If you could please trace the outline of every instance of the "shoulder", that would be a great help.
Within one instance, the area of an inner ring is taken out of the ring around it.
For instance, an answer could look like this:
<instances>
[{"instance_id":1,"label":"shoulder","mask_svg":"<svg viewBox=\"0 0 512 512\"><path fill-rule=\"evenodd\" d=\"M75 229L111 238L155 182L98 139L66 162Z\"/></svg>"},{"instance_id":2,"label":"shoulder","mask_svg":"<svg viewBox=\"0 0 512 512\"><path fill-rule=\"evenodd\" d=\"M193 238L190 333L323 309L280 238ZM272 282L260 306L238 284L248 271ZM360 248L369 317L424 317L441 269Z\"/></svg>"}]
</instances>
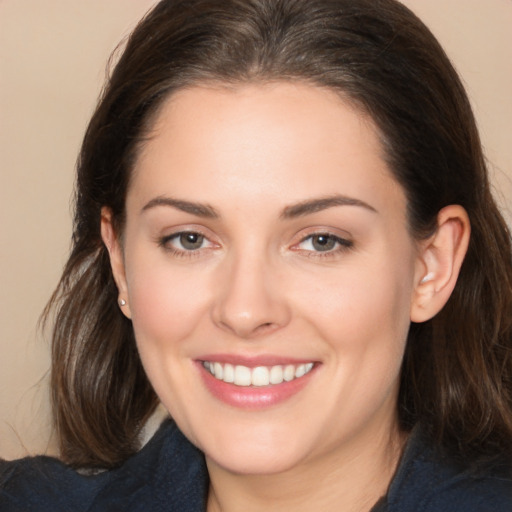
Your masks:
<instances>
[{"instance_id":1,"label":"shoulder","mask_svg":"<svg viewBox=\"0 0 512 512\"><path fill-rule=\"evenodd\" d=\"M38 456L10 462L0 461L0 510L19 511L28 511L37 510L43 512L71 510L73 507L78 511L86 509L103 484L104 476L94 479L88 479L67 467L59 461L50 457Z\"/></svg>"},{"instance_id":2,"label":"shoulder","mask_svg":"<svg viewBox=\"0 0 512 512\"><path fill-rule=\"evenodd\" d=\"M38 456L10 462L0 461L0 510L8 510L12 512L30 511L45 512L111 510L143 511L161 508L164 501L168 506L167 510L197 511L201 509L192 504L203 502L206 491L207 479L204 461L200 452L187 441L171 421L167 421L142 450L129 459L119 468L93 475L88 475L74 470L54 458Z\"/></svg>"},{"instance_id":3,"label":"shoulder","mask_svg":"<svg viewBox=\"0 0 512 512\"><path fill-rule=\"evenodd\" d=\"M415 432L407 447L396 475L391 484L387 499L387 512L512 512L512 480L492 468L484 472L475 473L466 468L459 467L446 458L437 454L419 432Z\"/></svg>"},{"instance_id":4,"label":"shoulder","mask_svg":"<svg viewBox=\"0 0 512 512\"><path fill-rule=\"evenodd\" d=\"M451 480L446 485L442 486L425 501L425 506L424 510L430 512L446 510L452 512L508 512L512 511L512 482L509 480L501 479L497 477L462 477Z\"/></svg>"}]
</instances>

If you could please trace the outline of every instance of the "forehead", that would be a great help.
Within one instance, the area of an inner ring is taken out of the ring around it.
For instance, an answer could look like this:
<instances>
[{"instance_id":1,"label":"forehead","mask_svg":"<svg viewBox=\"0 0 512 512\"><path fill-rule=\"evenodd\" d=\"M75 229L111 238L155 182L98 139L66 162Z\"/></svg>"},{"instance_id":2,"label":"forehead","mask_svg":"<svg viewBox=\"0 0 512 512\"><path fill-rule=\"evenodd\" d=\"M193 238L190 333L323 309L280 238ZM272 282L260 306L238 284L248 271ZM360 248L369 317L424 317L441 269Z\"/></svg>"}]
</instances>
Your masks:
<instances>
[{"instance_id":1,"label":"forehead","mask_svg":"<svg viewBox=\"0 0 512 512\"><path fill-rule=\"evenodd\" d=\"M376 189L383 191L400 188L386 165L378 131L371 119L333 91L303 83L275 83L243 85L231 88L211 87L197 87L181 90L165 101L157 115L137 160L131 190L145 196L168 192L190 195L199 200L205 200L222 190L234 191L256 201L261 194L295 202L303 199L307 190L312 195L328 195L334 193L367 195Z\"/></svg>"}]
</instances>

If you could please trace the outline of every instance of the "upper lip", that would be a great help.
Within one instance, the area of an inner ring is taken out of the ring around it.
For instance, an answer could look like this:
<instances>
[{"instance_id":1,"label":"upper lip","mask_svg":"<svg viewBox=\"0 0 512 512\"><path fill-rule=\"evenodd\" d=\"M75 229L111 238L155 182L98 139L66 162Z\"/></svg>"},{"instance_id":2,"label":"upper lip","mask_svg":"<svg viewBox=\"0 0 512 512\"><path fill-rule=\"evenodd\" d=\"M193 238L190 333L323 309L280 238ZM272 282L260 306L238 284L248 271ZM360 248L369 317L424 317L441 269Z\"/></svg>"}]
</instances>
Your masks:
<instances>
[{"instance_id":1,"label":"upper lip","mask_svg":"<svg viewBox=\"0 0 512 512\"><path fill-rule=\"evenodd\" d=\"M295 365L306 364L310 362L317 362L313 359L307 358L298 358L276 355L264 355L252 356L229 354L209 354L197 358L198 361L220 362L219 363L245 366L251 368L263 366L290 365L289 364Z\"/></svg>"}]
</instances>

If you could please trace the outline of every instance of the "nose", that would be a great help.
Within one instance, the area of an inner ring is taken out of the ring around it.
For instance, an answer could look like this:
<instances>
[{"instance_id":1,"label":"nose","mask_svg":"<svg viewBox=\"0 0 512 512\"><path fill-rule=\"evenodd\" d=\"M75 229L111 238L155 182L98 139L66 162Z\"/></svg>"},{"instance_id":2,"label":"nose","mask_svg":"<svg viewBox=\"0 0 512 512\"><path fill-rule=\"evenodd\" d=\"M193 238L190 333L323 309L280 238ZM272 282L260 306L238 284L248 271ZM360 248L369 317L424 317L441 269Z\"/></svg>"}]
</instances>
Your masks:
<instances>
[{"instance_id":1,"label":"nose","mask_svg":"<svg viewBox=\"0 0 512 512\"><path fill-rule=\"evenodd\" d=\"M290 309L285 298L284 287L277 269L261 256L251 255L247 257L233 257L231 263L227 263L219 285L212 311L214 323L220 328L244 339L256 338L263 334L268 334L285 326L290 321Z\"/></svg>"}]
</instances>

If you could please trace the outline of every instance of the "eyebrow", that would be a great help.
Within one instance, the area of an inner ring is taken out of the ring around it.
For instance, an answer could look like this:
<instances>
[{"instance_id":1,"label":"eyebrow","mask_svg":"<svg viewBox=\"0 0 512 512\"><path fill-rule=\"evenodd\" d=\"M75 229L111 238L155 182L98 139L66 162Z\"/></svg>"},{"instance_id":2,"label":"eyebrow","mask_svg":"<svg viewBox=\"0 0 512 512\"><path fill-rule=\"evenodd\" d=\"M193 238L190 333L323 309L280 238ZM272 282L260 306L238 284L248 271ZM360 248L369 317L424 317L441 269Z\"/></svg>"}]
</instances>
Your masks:
<instances>
[{"instance_id":1,"label":"eyebrow","mask_svg":"<svg viewBox=\"0 0 512 512\"><path fill-rule=\"evenodd\" d=\"M308 215L314 213L333 207L340 206L355 206L364 208L372 212L377 213L375 208L363 201L353 198L341 195L336 195L327 197L309 200L286 207L281 214L281 219L290 219Z\"/></svg>"},{"instance_id":2,"label":"eyebrow","mask_svg":"<svg viewBox=\"0 0 512 512\"><path fill-rule=\"evenodd\" d=\"M212 206L205 204L172 198L165 196L160 196L151 200L142 208L142 212L160 206L164 206L171 207L196 216L206 218L210 218L214 219L219 217L218 213Z\"/></svg>"},{"instance_id":3,"label":"eyebrow","mask_svg":"<svg viewBox=\"0 0 512 512\"><path fill-rule=\"evenodd\" d=\"M372 212L378 212L375 208L361 200L341 195L332 196L308 200L292 205L285 207L280 216L281 219L291 219L315 213L332 207L341 206L355 206L364 208ZM216 209L207 204L200 203L177 199L166 196L159 196L149 201L142 209L142 212L160 206L171 207L196 216L204 218L216 219L220 217Z\"/></svg>"}]
</instances>

